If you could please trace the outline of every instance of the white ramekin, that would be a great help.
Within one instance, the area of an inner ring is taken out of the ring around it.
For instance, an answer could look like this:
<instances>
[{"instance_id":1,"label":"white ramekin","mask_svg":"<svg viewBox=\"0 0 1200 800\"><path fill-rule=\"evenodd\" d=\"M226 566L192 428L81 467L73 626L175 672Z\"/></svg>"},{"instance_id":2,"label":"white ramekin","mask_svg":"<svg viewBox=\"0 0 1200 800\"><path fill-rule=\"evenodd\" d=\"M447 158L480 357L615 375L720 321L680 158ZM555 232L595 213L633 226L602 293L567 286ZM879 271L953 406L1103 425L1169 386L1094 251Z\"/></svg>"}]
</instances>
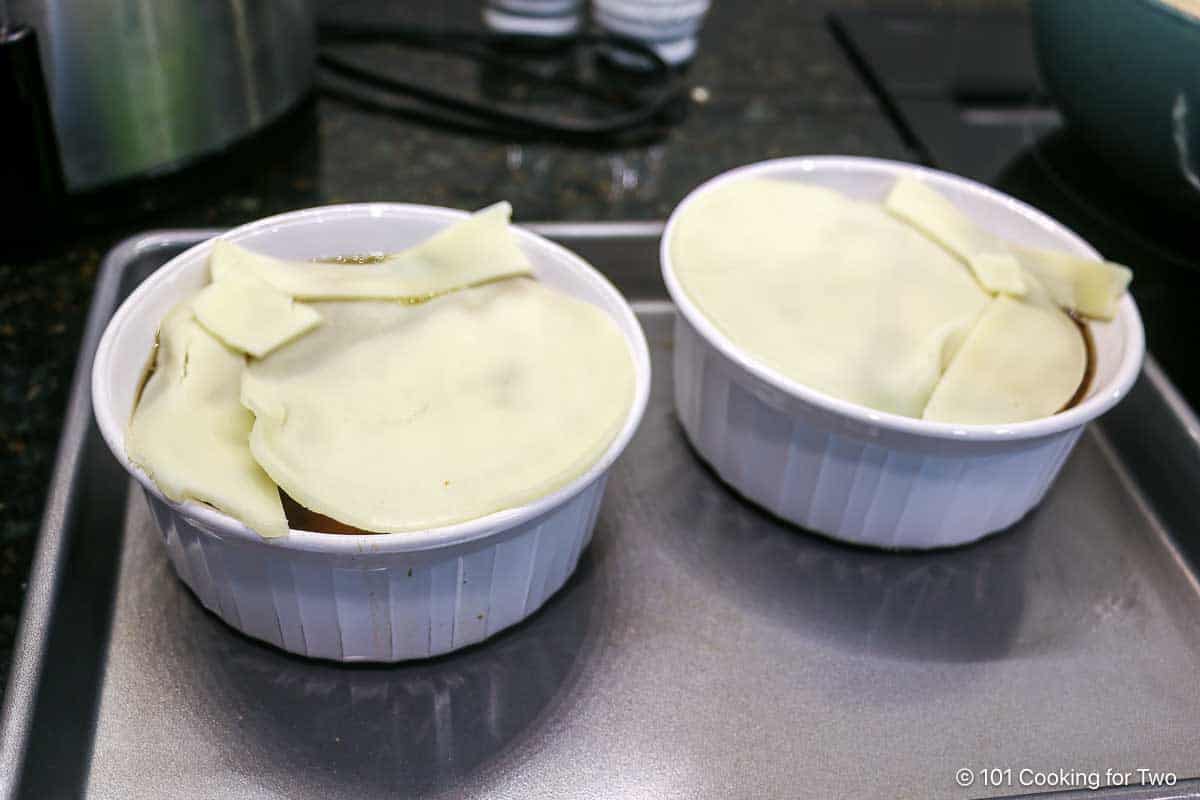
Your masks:
<instances>
[{"instance_id":1,"label":"white ramekin","mask_svg":"<svg viewBox=\"0 0 1200 800\"><path fill-rule=\"evenodd\" d=\"M208 281L207 261L213 242L202 243L177 256L144 281L118 309L102 337L93 366L92 391L96 420L113 454L143 488L176 572L207 608L244 633L301 655L347 661L394 661L438 655L475 643L529 616L566 582L590 538L610 467L629 442L643 414L649 392L649 356L642 330L625 300L603 276L567 249L517 227L513 231L541 281L597 306L611 317L625 336L636 369L635 394L624 427L597 463L567 486L532 503L459 524L419 532L347 536L298 530L269 541L230 517L198 502L171 502L125 454L124 437L138 382L159 323L169 308ZM422 241L437 230L467 215L461 211L404 204L360 204L317 208L274 216L233 230L222 237L278 257L302 259L351 253L398 251Z\"/></svg>"},{"instance_id":2,"label":"white ramekin","mask_svg":"<svg viewBox=\"0 0 1200 800\"><path fill-rule=\"evenodd\" d=\"M726 182L752 177L794 180L833 188L855 198L881 202L897 177L909 173L929 183L984 228L1015 244L1064 250L1088 258L1100 257L1085 241L1034 208L974 181L913 165L875 159L831 156L778 159L733 170L700 185L677 206L665 228L660 253L665 283L677 307L674 365L676 407L685 432L700 455L734 489L771 512L802 527L851 543L891 548L932 548L966 543L1014 524L1042 499L1087 423L1109 409L1127 393L1139 374L1144 352L1143 327L1134 301L1125 296L1112 323L1088 323L1096 346L1096 371L1086 398L1074 408L1047 418L1007 425L964 425L937 423L881 412L829 396L788 379L735 345L696 307L675 276L669 245L678 219L695 199Z\"/></svg>"}]
</instances>

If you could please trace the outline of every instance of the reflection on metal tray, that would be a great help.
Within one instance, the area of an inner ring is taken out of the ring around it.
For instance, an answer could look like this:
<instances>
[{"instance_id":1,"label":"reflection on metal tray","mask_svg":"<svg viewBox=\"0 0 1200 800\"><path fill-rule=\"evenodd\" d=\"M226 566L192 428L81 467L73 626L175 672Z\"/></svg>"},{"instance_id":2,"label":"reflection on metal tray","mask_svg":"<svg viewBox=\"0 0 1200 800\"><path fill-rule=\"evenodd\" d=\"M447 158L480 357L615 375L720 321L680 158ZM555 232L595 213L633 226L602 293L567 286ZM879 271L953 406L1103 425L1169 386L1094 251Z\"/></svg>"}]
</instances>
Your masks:
<instances>
[{"instance_id":1,"label":"reflection on metal tray","mask_svg":"<svg viewBox=\"0 0 1200 800\"><path fill-rule=\"evenodd\" d=\"M663 297L656 261L658 226L565 226L542 229L590 258L635 300L651 346L656 376L642 429L612 475L593 544L569 584L529 621L461 654L394 667L342 666L294 658L236 634L206 612L171 573L145 504L103 447L91 421L85 378L99 330L117 303L141 278L206 232L148 235L124 244L108 258L92 309L0 732L0 784L10 797L378 798L404 796L575 797L981 797L1055 789L1030 782L1066 779L1085 789L1093 773L1174 772L1175 787L1069 793L1061 797L1200 798L1200 718L1200 587L1188 556L1197 543L1200 427L1152 363L1126 403L1084 437L1044 504L1014 529L963 550L897 555L843 546L781 524L733 495L695 458L680 433L671 404L672 309ZM971 770L971 787L955 781L959 769Z\"/></svg>"}]
</instances>

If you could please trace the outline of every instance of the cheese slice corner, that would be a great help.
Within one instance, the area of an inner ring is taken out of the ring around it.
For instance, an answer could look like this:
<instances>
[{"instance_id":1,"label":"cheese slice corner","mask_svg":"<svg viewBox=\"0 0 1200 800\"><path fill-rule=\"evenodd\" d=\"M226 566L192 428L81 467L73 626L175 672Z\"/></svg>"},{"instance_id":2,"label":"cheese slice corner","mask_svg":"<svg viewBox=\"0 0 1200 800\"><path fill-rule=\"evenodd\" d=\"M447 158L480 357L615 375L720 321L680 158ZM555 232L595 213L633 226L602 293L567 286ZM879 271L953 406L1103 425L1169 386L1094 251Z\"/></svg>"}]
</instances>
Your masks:
<instances>
[{"instance_id":1,"label":"cheese slice corner","mask_svg":"<svg viewBox=\"0 0 1200 800\"><path fill-rule=\"evenodd\" d=\"M964 260L979 252L987 252L994 249L989 241L980 236L981 231L957 208L945 197L918 178L906 175L897 179L884 201L884 209L921 231Z\"/></svg>"},{"instance_id":2,"label":"cheese slice corner","mask_svg":"<svg viewBox=\"0 0 1200 800\"><path fill-rule=\"evenodd\" d=\"M222 277L201 290L194 300L193 307L197 319L207 330L229 346L261 359L275 349L314 329L322 320L321 316L312 306L301 303L251 274L225 273Z\"/></svg>"},{"instance_id":3,"label":"cheese slice corner","mask_svg":"<svg viewBox=\"0 0 1200 800\"><path fill-rule=\"evenodd\" d=\"M983 288L992 293L1001 293L1019 297L1026 293L1020 263L1005 243L980 227L942 195L919 179L909 176L903 176L896 180L883 205L887 211L916 228L965 262Z\"/></svg>"},{"instance_id":4,"label":"cheese slice corner","mask_svg":"<svg viewBox=\"0 0 1200 800\"><path fill-rule=\"evenodd\" d=\"M1024 270L1033 275L1043 284L1058 304L1085 316L1101 320L1110 320L1115 316L1120 298L1127 290L1133 275L1129 268L1116 263L1082 258L1066 253L1042 249L1018 248L1016 253Z\"/></svg>"},{"instance_id":5,"label":"cheese slice corner","mask_svg":"<svg viewBox=\"0 0 1200 800\"><path fill-rule=\"evenodd\" d=\"M972 254L967 261L973 273L982 286L991 293L1008 295L1022 298L1028 290L1020 262L1012 253L1001 251L990 251Z\"/></svg>"}]
</instances>

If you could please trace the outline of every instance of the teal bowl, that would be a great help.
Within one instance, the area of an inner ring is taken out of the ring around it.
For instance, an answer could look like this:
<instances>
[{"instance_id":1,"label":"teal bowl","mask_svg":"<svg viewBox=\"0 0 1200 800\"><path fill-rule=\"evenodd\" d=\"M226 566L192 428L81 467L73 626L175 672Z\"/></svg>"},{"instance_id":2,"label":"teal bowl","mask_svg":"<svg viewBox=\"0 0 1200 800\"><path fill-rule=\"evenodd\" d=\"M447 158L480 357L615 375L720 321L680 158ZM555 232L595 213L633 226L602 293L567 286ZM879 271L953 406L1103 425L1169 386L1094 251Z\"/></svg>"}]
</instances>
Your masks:
<instances>
[{"instance_id":1,"label":"teal bowl","mask_svg":"<svg viewBox=\"0 0 1200 800\"><path fill-rule=\"evenodd\" d=\"M1161 0L1034 0L1032 6L1035 47L1042 76L1074 134L1111 164L1115 173L1174 210L1200 215L1200 3L1193 1L1193 13Z\"/></svg>"}]
</instances>

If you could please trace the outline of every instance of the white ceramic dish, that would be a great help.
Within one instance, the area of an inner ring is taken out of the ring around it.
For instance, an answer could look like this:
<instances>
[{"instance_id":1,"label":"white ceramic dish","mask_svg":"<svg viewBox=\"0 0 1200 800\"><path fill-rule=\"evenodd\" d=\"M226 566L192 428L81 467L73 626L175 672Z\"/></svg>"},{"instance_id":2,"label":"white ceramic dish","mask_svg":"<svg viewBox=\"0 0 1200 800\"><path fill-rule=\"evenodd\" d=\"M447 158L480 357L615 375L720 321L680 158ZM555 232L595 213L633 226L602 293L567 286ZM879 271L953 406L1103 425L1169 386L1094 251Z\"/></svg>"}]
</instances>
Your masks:
<instances>
[{"instance_id":1,"label":"white ceramic dish","mask_svg":"<svg viewBox=\"0 0 1200 800\"><path fill-rule=\"evenodd\" d=\"M143 282L117 310L99 344L92 375L93 405L101 432L117 459L143 487L175 570L205 606L240 631L301 655L347 661L394 661L438 655L478 642L530 615L568 579L590 538L610 467L632 437L644 412L649 392L649 356L643 333L631 309L614 287L587 263L561 246L516 227L513 231L541 281L601 308L625 335L636 370L635 396L623 428L599 461L571 484L535 502L456 525L412 533L348 535L295 531L280 539L266 540L234 519L203 504L170 502L125 455L124 437L138 382L161 318L178 301L207 282L207 259L213 243L205 242L176 257ZM403 204L361 204L318 208L271 217L230 231L222 237L275 256L296 259L364 252L395 252L420 242L439 229L466 216L465 212Z\"/></svg>"},{"instance_id":2,"label":"white ceramic dish","mask_svg":"<svg viewBox=\"0 0 1200 800\"><path fill-rule=\"evenodd\" d=\"M855 198L881 202L898 175L912 173L932 185L981 226L1007 240L1027 246L1059 249L1090 258L1100 257L1085 241L1036 209L973 181L909 164L853 157L802 157L768 161L726 172L693 190L674 211L664 231L660 253L665 284L678 308L674 363L676 406L685 432L701 456L737 491L775 514L798 525L852 543L891 548L932 548L966 543L1014 524L1042 499L1087 423L1109 409L1126 394L1139 374L1144 352L1144 335L1136 305L1127 294L1112 323L1089 323L1096 350L1096 369L1086 398L1071 409L1047 418L1008 425L962 425L935 423L877 411L829 396L784 377L733 344L697 308L675 278L669 244L678 218L694 199L724 182L753 176L795 180L833 188Z\"/></svg>"}]
</instances>

